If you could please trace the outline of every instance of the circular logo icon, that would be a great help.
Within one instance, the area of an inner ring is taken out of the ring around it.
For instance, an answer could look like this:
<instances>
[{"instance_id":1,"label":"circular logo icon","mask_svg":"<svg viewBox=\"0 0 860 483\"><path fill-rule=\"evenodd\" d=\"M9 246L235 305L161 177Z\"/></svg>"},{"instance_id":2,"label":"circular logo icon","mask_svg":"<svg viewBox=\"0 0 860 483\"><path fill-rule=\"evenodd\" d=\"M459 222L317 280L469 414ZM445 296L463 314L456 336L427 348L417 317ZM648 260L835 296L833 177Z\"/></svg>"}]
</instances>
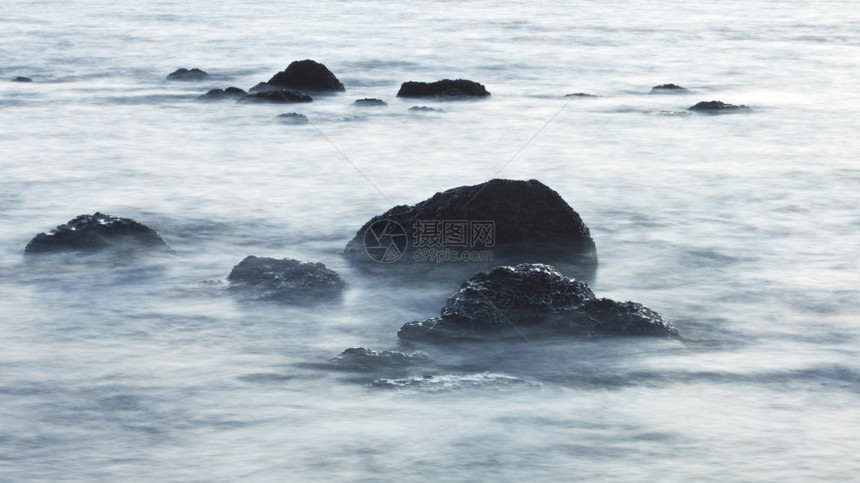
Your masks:
<instances>
[{"instance_id":1,"label":"circular logo icon","mask_svg":"<svg viewBox=\"0 0 860 483\"><path fill-rule=\"evenodd\" d=\"M367 254L374 260L381 263L391 263L401 258L407 249L408 241L407 231L399 224L393 220L383 219L371 224L365 232L364 237L364 246Z\"/></svg>"}]
</instances>

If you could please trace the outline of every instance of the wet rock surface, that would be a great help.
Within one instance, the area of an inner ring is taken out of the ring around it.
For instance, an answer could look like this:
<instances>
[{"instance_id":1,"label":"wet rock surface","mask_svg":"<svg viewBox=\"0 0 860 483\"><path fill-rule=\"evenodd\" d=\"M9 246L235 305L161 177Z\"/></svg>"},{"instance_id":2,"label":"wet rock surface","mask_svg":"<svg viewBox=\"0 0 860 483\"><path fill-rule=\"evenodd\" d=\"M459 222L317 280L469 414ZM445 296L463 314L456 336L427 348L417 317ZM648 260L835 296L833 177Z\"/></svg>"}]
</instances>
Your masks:
<instances>
[{"instance_id":1,"label":"wet rock surface","mask_svg":"<svg viewBox=\"0 0 860 483\"><path fill-rule=\"evenodd\" d=\"M166 79L173 81L201 81L209 78L209 74L206 72L198 68L186 69L188 68L180 68L169 74Z\"/></svg>"},{"instance_id":2,"label":"wet rock surface","mask_svg":"<svg viewBox=\"0 0 860 483\"><path fill-rule=\"evenodd\" d=\"M596 264L596 250L588 228L577 213L556 192L537 180L522 181L516 180L494 179L482 184L449 189L413 206L399 205L373 218L360 228L345 250L346 256L357 261L379 261L385 251L397 251L398 261L412 260L416 250L432 242L441 247L449 247L452 239L470 250L491 249L499 255L531 253L536 255L556 251L569 258ZM446 226L457 229L456 237L446 237Z\"/></svg>"},{"instance_id":3,"label":"wet rock surface","mask_svg":"<svg viewBox=\"0 0 860 483\"><path fill-rule=\"evenodd\" d=\"M358 370L364 370L381 368L406 366L410 365L426 363L432 360L430 356L423 352L417 352L407 353L399 351L376 351L362 347L348 348L332 359L332 362L343 368Z\"/></svg>"},{"instance_id":4,"label":"wet rock surface","mask_svg":"<svg viewBox=\"0 0 860 483\"><path fill-rule=\"evenodd\" d=\"M18 76L12 79L13 82L20 82L24 83L33 82L31 78L23 76Z\"/></svg>"},{"instance_id":5,"label":"wet rock surface","mask_svg":"<svg viewBox=\"0 0 860 483\"><path fill-rule=\"evenodd\" d=\"M474 98L480 98L490 96L490 94L483 85L473 81L462 79L453 80L449 79L445 79L434 82L421 82L409 81L402 84L397 94L397 97L415 98L426 97L435 97L452 100Z\"/></svg>"},{"instance_id":6,"label":"wet rock surface","mask_svg":"<svg viewBox=\"0 0 860 483\"><path fill-rule=\"evenodd\" d=\"M271 86L278 86L284 88L312 91L329 92L341 92L345 91L345 87L329 69L323 64L309 59L292 62L285 70L277 73L266 83Z\"/></svg>"},{"instance_id":7,"label":"wet rock surface","mask_svg":"<svg viewBox=\"0 0 860 483\"><path fill-rule=\"evenodd\" d=\"M354 106L365 107L378 107L387 106L386 102L380 99L372 98L366 98L362 99L358 99L354 101Z\"/></svg>"},{"instance_id":8,"label":"wet rock surface","mask_svg":"<svg viewBox=\"0 0 860 483\"><path fill-rule=\"evenodd\" d=\"M678 336L677 330L652 310L636 302L618 302L604 298L597 299L587 283L566 277L551 266L542 264L522 264L515 266L502 266L486 272L478 273L463 283L440 311L440 316L421 321L413 321L402 326L397 335L404 341L435 341L490 338L498 336L517 337L537 337L547 335L604 336Z\"/></svg>"},{"instance_id":9,"label":"wet rock surface","mask_svg":"<svg viewBox=\"0 0 860 483\"><path fill-rule=\"evenodd\" d=\"M30 255L66 252L93 252L108 249L120 249L126 251L150 251L172 253L172 250L154 230L134 220L96 212L92 215L81 215L47 233L42 233L34 237L25 248L25 254Z\"/></svg>"},{"instance_id":10,"label":"wet rock surface","mask_svg":"<svg viewBox=\"0 0 860 483\"><path fill-rule=\"evenodd\" d=\"M292 103L313 102L312 97L302 92L292 90L282 89L276 90L254 92L237 100L240 102L245 102L249 103L258 102L267 103Z\"/></svg>"},{"instance_id":11,"label":"wet rock surface","mask_svg":"<svg viewBox=\"0 0 860 483\"><path fill-rule=\"evenodd\" d=\"M306 124L310 121L304 114L293 112L278 115L277 118L278 121L289 124Z\"/></svg>"},{"instance_id":12,"label":"wet rock surface","mask_svg":"<svg viewBox=\"0 0 860 483\"><path fill-rule=\"evenodd\" d=\"M688 108L689 111L708 113L721 113L744 112L750 111L749 107L745 105L736 105L725 103L721 101L702 101Z\"/></svg>"},{"instance_id":13,"label":"wet rock surface","mask_svg":"<svg viewBox=\"0 0 860 483\"><path fill-rule=\"evenodd\" d=\"M242 89L235 87L229 87L225 89L218 88L209 90L204 94L198 97L199 100L215 100L234 99L238 99L248 95L248 93Z\"/></svg>"},{"instance_id":14,"label":"wet rock surface","mask_svg":"<svg viewBox=\"0 0 860 483\"><path fill-rule=\"evenodd\" d=\"M675 84L670 83L652 87L650 94L680 94L689 93L689 90Z\"/></svg>"},{"instance_id":15,"label":"wet rock surface","mask_svg":"<svg viewBox=\"0 0 860 483\"><path fill-rule=\"evenodd\" d=\"M335 299L341 295L346 284L338 274L321 263L305 262L293 259L277 259L265 257L248 256L233 268L227 279L231 283L229 290L240 292L247 298L254 300L275 300L294 303L310 303Z\"/></svg>"}]
</instances>

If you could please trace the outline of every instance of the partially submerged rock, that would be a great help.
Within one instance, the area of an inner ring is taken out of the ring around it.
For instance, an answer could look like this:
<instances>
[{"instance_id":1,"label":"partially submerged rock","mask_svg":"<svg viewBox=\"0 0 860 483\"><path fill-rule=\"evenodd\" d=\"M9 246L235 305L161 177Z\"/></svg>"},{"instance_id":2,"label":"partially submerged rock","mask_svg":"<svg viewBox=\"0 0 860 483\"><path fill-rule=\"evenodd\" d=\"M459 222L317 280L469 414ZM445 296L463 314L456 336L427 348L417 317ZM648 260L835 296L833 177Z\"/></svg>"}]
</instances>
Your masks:
<instances>
[{"instance_id":1,"label":"partially submerged rock","mask_svg":"<svg viewBox=\"0 0 860 483\"><path fill-rule=\"evenodd\" d=\"M501 256L506 253L544 254L553 251L581 262L596 263L596 249L588 228L577 213L563 200L559 194L537 180L527 181L495 179L478 185L457 187L437 194L413 206L402 205L394 207L364 224L345 248L345 254L355 261L381 261L412 260L417 249L494 250Z\"/></svg>"},{"instance_id":2,"label":"partially submerged rock","mask_svg":"<svg viewBox=\"0 0 860 483\"><path fill-rule=\"evenodd\" d=\"M416 112L445 112L444 110L430 107L426 106L413 106L409 108L409 111Z\"/></svg>"},{"instance_id":3,"label":"partially submerged rock","mask_svg":"<svg viewBox=\"0 0 860 483\"><path fill-rule=\"evenodd\" d=\"M334 299L340 296L346 284L336 272L327 268L321 263L303 262L293 259L277 259L265 257L249 256L233 268L227 279L231 283L230 290L243 292L249 299L260 300L276 300L297 303L307 303Z\"/></svg>"},{"instance_id":4,"label":"partially submerged rock","mask_svg":"<svg viewBox=\"0 0 860 483\"><path fill-rule=\"evenodd\" d=\"M690 93L687 89L682 87L675 84L670 83L652 87L650 94L679 94Z\"/></svg>"},{"instance_id":5,"label":"partially submerged rock","mask_svg":"<svg viewBox=\"0 0 860 483\"><path fill-rule=\"evenodd\" d=\"M743 112L750 111L749 107L745 105L737 105L729 104L719 101L702 101L687 109L691 111L707 113L720 113Z\"/></svg>"},{"instance_id":6,"label":"partially submerged rock","mask_svg":"<svg viewBox=\"0 0 860 483\"><path fill-rule=\"evenodd\" d=\"M176 81L199 81L208 79L210 74L198 68L186 69L188 68L180 68L166 76L167 80Z\"/></svg>"},{"instance_id":7,"label":"partially submerged rock","mask_svg":"<svg viewBox=\"0 0 860 483\"><path fill-rule=\"evenodd\" d=\"M312 97L302 92L284 89L279 90L255 92L243 97L239 98L239 102L257 102L280 103L290 103L311 102L313 101Z\"/></svg>"},{"instance_id":8,"label":"partially submerged rock","mask_svg":"<svg viewBox=\"0 0 860 483\"><path fill-rule=\"evenodd\" d=\"M204 94L198 97L199 100L213 100L238 99L246 96L249 94L242 89L235 87L229 87L225 89L218 88L209 90Z\"/></svg>"},{"instance_id":9,"label":"partially submerged rock","mask_svg":"<svg viewBox=\"0 0 860 483\"><path fill-rule=\"evenodd\" d=\"M19 82L26 83L34 81L31 78L23 76L18 76L11 80L14 82Z\"/></svg>"},{"instance_id":10,"label":"partially submerged rock","mask_svg":"<svg viewBox=\"0 0 860 483\"><path fill-rule=\"evenodd\" d=\"M309 121L307 117L303 114L294 112L281 114L277 116L278 121L285 123L292 124L307 124Z\"/></svg>"},{"instance_id":11,"label":"partially submerged rock","mask_svg":"<svg viewBox=\"0 0 860 483\"><path fill-rule=\"evenodd\" d=\"M353 369L374 369L393 366L398 367L429 362L431 359L429 355L423 352L406 353L398 351L377 351L361 347L347 349L331 360L340 366Z\"/></svg>"},{"instance_id":12,"label":"partially submerged rock","mask_svg":"<svg viewBox=\"0 0 860 483\"><path fill-rule=\"evenodd\" d=\"M366 98L362 99L357 99L354 103L355 106L366 107L376 107L387 106L386 102L380 99L372 98Z\"/></svg>"},{"instance_id":13,"label":"partially submerged rock","mask_svg":"<svg viewBox=\"0 0 860 483\"><path fill-rule=\"evenodd\" d=\"M535 337L544 335L603 336L678 336L677 330L655 312L640 304L632 302L618 302L603 298L598 299L586 283L564 276L552 266L541 264L522 264L515 266L501 266L490 271L478 273L464 282L441 310L440 316L421 321L413 321L402 326L397 336L406 341L436 341L466 339L480 339L496 337Z\"/></svg>"},{"instance_id":14,"label":"partially submerged rock","mask_svg":"<svg viewBox=\"0 0 860 483\"><path fill-rule=\"evenodd\" d=\"M410 81L402 84L396 97L416 98L425 97L437 97L449 100L486 97L491 95L483 85L473 81L462 79L453 80L446 79L430 83Z\"/></svg>"},{"instance_id":15,"label":"partially submerged rock","mask_svg":"<svg viewBox=\"0 0 860 483\"><path fill-rule=\"evenodd\" d=\"M309 59L292 62L285 70L277 73L266 84L283 88L312 91L342 92L346 89L333 73L323 64Z\"/></svg>"},{"instance_id":16,"label":"partially submerged rock","mask_svg":"<svg viewBox=\"0 0 860 483\"><path fill-rule=\"evenodd\" d=\"M596 95L580 92L578 93L574 93L566 94L565 97L573 97L586 98L590 98L601 97Z\"/></svg>"},{"instance_id":17,"label":"partially submerged rock","mask_svg":"<svg viewBox=\"0 0 860 483\"><path fill-rule=\"evenodd\" d=\"M124 251L150 251L172 253L172 250L154 230L132 219L113 216L97 212L92 215L81 215L47 233L42 233L33 238L25 248L25 254L30 255L65 252L93 252L108 249L118 249Z\"/></svg>"}]
</instances>

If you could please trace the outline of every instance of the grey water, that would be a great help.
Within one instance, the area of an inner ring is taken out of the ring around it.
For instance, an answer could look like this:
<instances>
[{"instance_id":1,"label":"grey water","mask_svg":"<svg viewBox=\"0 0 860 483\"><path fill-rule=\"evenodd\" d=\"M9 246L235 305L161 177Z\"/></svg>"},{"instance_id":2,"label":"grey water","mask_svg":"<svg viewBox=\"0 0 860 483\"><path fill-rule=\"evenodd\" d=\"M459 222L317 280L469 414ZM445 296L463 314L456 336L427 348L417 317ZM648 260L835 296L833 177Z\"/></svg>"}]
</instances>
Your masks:
<instances>
[{"instance_id":1,"label":"grey water","mask_svg":"<svg viewBox=\"0 0 860 483\"><path fill-rule=\"evenodd\" d=\"M381 0L287 3L250 0L223 5L198 0L142 2L5 0L0 7L0 426L0 481L775 481L847 481L860 473L860 357L858 324L860 221L860 8L853 2L440 1L422 5ZM537 179L554 189L583 217L596 242L600 264L588 280L598 296L643 303L673 322L683 339L550 339L481 344L471 347L400 347L395 333L404 322L432 317L475 267L457 262L407 278L360 270L340 254L365 221L395 205L416 203L448 188L480 183L492 178ZM158 230L177 256L123 266L91 258L26 264L22 251L31 238L85 212L131 217ZM226 292L226 276L247 254L324 262L350 284L341 301L311 307L242 301ZM348 91L294 106L195 102L208 88L250 87L306 57L326 64ZM329 360L348 347L422 351L434 360L426 367L356 371L337 369ZM483 83L493 96L477 102L396 99L402 81L464 78ZM687 113L687 106L711 100L748 105L751 112L715 116ZM181 66L209 71L208 82L167 82L165 76ZM650 95L651 86L672 82L691 90L684 95ZM295 110L309 117L306 125L278 123L275 116ZM355 108L354 99L383 98L387 107ZM443 111L409 112L417 104ZM564 97L581 91L599 97Z\"/></svg>"}]
</instances>

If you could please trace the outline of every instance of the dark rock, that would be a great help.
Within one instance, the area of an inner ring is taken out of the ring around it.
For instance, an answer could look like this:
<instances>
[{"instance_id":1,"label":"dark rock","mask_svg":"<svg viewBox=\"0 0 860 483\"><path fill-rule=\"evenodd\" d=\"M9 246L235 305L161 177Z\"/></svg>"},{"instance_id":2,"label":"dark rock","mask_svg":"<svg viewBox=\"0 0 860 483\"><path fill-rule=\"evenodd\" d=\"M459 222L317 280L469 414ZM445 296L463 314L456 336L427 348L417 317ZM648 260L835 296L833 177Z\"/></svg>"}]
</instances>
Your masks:
<instances>
[{"instance_id":1,"label":"dark rock","mask_svg":"<svg viewBox=\"0 0 860 483\"><path fill-rule=\"evenodd\" d=\"M261 82L250 88L248 92L252 94L261 92L274 91L282 90L284 87L271 85L265 82Z\"/></svg>"},{"instance_id":2,"label":"dark rock","mask_svg":"<svg viewBox=\"0 0 860 483\"><path fill-rule=\"evenodd\" d=\"M461 79L453 80L446 79L430 83L409 81L403 83L396 97L418 98L416 97L437 97L454 100L458 99L475 98L490 96L490 94L483 85L473 81Z\"/></svg>"},{"instance_id":3,"label":"dark rock","mask_svg":"<svg viewBox=\"0 0 860 483\"><path fill-rule=\"evenodd\" d=\"M429 355L423 352L406 353L398 351L376 351L361 347L347 349L331 360L339 365L357 369L372 369L390 366L402 366L429 362L431 359Z\"/></svg>"},{"instance_id":4,"label":"dark rock","mask_svg":"<svg viewBox=\"0 0 860 483\"><path fill-rule=\"evenodd\" d=\"M708 113L740 112L749 111L750 107L743 105L735 105L724 103L720 101L702 101L693 106L689 107L688 110L692 111Z\"/></svg>"},{"instance_id":5,"label":"dark rock","mask_svg":"<svg viewBox=\"0 0 860 483\"><path fill-rule=\"evenodd\" d=\"M382 100L374 98L365 98L363 99L359 99L354 102L354 105L358 106L367 107L383 106L387 106L386 102Z\"/></svg>"},{"instance_id":6,"label":"dark rock","mask_svg":"<svg viewBox=\"0 0 860 483\"><path fill-rule=\"evenodd\" d=\"M343 85L331 71L324 65L315 61L309 60L296 61L292 62L285 70L277 73L268 82L268 84L284 88L314 91L342 92L346 90Z\"/></svg>"},{"instance_id":7,"label":"dark rock","mask_svg":"<svg viewBox=\"0 0 860 483\"><path fill-rule=\"evenodd\" d=\"M655 86L651 89L650 94L679 94L690 93L687 89L677 85L669 83L671 84L666 84Z\"/></svg>"},{"instance_id":8,"label":"dark rock","mask_svg":"<svg viewBox=\"0 0 860 483\"><path fill-rule=\"evenodd\" d=\"M337 273L327 268L321 263L302 262L294 259L279 259L249 256L233 268L227 279L231 283L230 290L243 292L248 298L256 300L277 300L296 303L314 302L333 299L340 296L346 284Z\"/></svg>"},{"instance_id":9,"label":"dark rock","mask_svg":"<svg viewBox=\"0 0 860 483\"><path fill-rule=\"evenodd\" d=\"M209 77L208 73L200 69L196 68L189 69L181 68L167 75L167 80L176 81L199 81L208 79Z\"/></svg>"},{"instance_id":10,"label":"dark rock","mask_svg":"<svg viewBox=\"0 0 860 483\"><path fill-rule=\"evenodd\" d=\"M547 335L606 336L644 335L677 336L677 330L653 311L637 303L597 299L587 283L566 277L548 264L521 264L516 266L502 266L487 272L478 273L463 283L442 309L440 316L421 321L413 321L402 326L397 335L404 341L423 340L477 339L498 336L525 337Z\"/></svg>"},{"instance_id":11,"label":"dark rock","mask_svg":"<svg viewBox=\"0 0 860 483\"><path fill-rule=\"evenodd\" d=\"M554 250L564 258L575 257L581 262L596 263L595 246L588 228L577 213L563 200L559 194L537 180L522 181L517 180L494 179L478 185L457 187L437 194L413 206L399 205L373 218L363 225L346 247L345 254L355 261L379 261L386 250L399 251L399 260L412 260L416 248L461 247L465 250L493 249L503 256L506 252L542 255ZM442 238L446 222L449 231L465 228L465 240L447 234ZM428 231L435 228L438 233L434 239Z\"/></svg>"},{"instance_id":12,"label":"dark rock","mask_svg":"<svg viewBox=\"0 0 860 483\"><path fill-rule=\"evenodd\" d=\"M599 97L601 96L579 92L581 93L576 93L566 94L565 97L577 97L590 98Z\"/></svg>"},{"instance_id":13,"label":"dark rock","mask_svg":"<svg viewBox=\"0 0 860 483\"><path fill-rule=\"evenodd\" d=\"M218 88L210 90L197 98L200 100L212 100L235 99L239 99L249 94L242 89L235 87L229 87L225 89Z\"/></svg>"},{"instance_id":14,"label":"dark rock","mask_svg":"<svg viewBox=\"0 0 860 483\"><path fill-rule=\"evenodd\" d=\"M409 111L418 112L445 112L444 110L430 107L426 106L414 106L410 108L409 107Z\"/></svg>"},{"instance_id":15,"label":"dark rock","mask_svg":"<svg viewBox=\"0 0 860 483\"><path fill-rule=\"evenodd\" d=\"M172 253L172 250L154 230L131 219L107 215L98 212L92 215L81 215L47 233L39 234L30 241L24 251L29 255L63 252L93 252L111 248L125 250L145 250Z\"/></svg>"},{"instance_id":16,"label":"dark rock","mask_svg":"<svg viewBox=\"0 0 860 483\"><path fill-rule=\"evenodd\" d=\"M246 96L239 98L239 102L259 102L282 103L312 102L312 97L302 92L283 89L282 90L272 91L262 91L250 94Z\"/></svg>"},{"instance_id":17,"label":"dark rock","mask_svg":"<svg viewBox=\"0 0 860 483\"><path fill-rule=\"evenodd\" d=\"M11 81L16 82L24 82L22 83L32 82L32 79L28 77L20 76L16 77Z\"/></svg>"},{"instance_id":18,"label":"dark rock","mask_svg":"<svg viewBox=\"0 0 860 483\"><path fill-rule=\"evenodd\" d=\"M305 124L309 122L308 118L304 114L293 112L278 115L277 118L281 122L297 124Z\"/></svg>"}]
</instances>

